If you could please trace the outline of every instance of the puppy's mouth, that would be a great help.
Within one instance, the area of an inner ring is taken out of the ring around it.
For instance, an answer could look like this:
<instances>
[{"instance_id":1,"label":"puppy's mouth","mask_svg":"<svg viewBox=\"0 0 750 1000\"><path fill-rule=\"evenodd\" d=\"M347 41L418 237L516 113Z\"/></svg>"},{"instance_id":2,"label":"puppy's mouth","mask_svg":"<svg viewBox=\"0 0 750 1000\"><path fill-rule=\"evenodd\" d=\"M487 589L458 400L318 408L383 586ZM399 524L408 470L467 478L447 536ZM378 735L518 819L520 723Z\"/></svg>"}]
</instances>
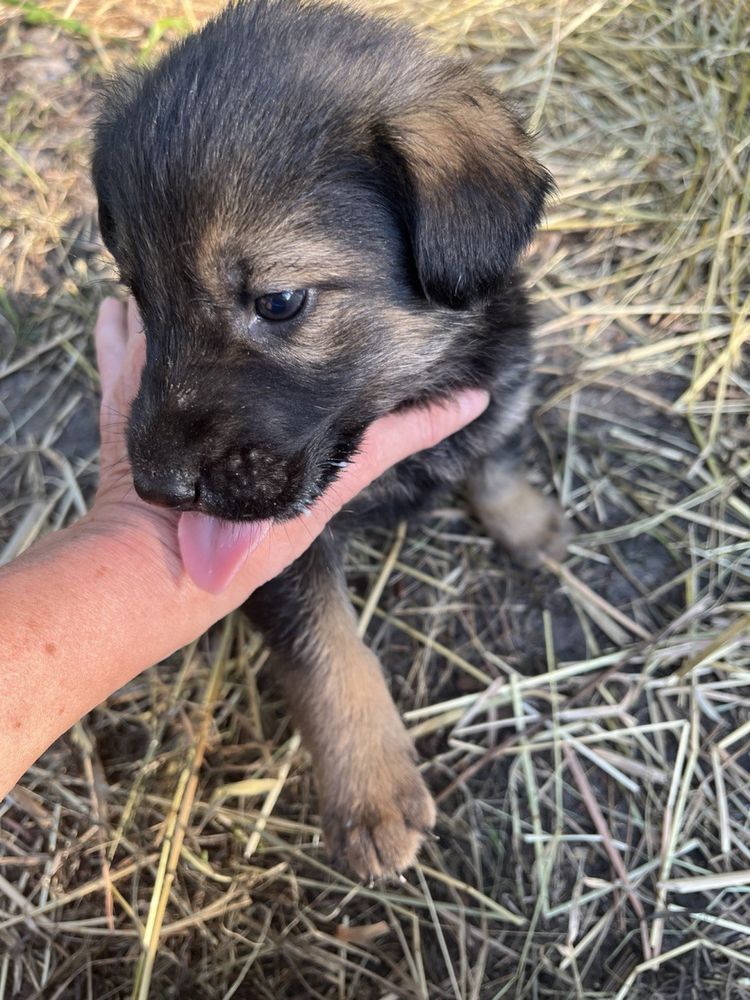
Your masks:
<instances>
[{"instance_id":1,"label":"puppy's mouth","mask_svg":"<svg viewBox=\"0 0 750 1000\"><path fill-rule=\"evenodd\" d=\"M334 451L334 457L323 462L312 483L304 488L299 495L271 517L264 519L229 519L197 511L182 511L178 524L178 540L181 559L187 574L198 587L210 593L219 593L225 589L266 535L273 523L279 523L309 512L312 506L349 463L353 448L338 447Z\"/></svg>"}]
</instances>

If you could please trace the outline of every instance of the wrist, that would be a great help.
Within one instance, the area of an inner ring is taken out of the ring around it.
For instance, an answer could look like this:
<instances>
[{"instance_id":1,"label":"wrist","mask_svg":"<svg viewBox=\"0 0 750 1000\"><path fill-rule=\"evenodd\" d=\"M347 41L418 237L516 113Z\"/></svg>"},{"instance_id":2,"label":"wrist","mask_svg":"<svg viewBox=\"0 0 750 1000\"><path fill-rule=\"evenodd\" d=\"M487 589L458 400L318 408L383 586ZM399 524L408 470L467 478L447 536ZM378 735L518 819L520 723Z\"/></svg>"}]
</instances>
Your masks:
<instances>
[{"instance_id":1,"label":"wrist","mask_svg":"<svg viewBox=\"0 0 750 1000\"><path fill-rule=\"evenodd\" d=\"M132 569L136 569L139 589L147 587L161 593L190 591L190 582L185 573L180 553L177 532L179 514L175 511L148 505L137 499L111 499L99 492L89 512L69 529L73 536L83 539L92 539L98 563L111 568L113 579L129 576Z\"/></svg>"},{"instance_id":2,"label":"wrist","mask_svg":"<svg viewBox=\"0 0 750 1000\"><path fill-rule=\"evenodd\" d=\"M171 577L179 577L181 570L177 534L178 516L173 512L147 508L142 504L130 504L124 501L112 502L97 497L91 509L68 529L72 536L95 539L97 544L116 551L129 560L156 562L155 570L168 572Z\"/></svg>"}]
</instances>

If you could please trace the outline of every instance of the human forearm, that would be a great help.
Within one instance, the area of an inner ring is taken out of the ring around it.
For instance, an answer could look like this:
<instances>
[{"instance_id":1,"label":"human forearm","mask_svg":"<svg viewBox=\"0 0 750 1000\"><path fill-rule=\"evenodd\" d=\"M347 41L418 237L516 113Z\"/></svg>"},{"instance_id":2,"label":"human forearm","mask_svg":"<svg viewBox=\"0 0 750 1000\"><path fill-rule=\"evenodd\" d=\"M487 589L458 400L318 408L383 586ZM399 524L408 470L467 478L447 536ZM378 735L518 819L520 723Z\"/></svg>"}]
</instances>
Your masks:
<instances>
[{"instance_id":1,"label":"human forearm","mask_svg":"<svg viewBox=\"0 0 750 1000\"><path fill-rule=\"evenodd\" d=\"M7 791L34 760L79 718L149 664L166 656L190 638L189 629L179 627L189 612L190 590L158 566L158 553L149 551L142 538L134 545L127 532L100 531L86 519L82 522L45 538L28 554L0 572L0 604L5 625L0 668L0 795ZM165 628L165 618L171 618L178 629Z\"/></svg>"}]
</instances>

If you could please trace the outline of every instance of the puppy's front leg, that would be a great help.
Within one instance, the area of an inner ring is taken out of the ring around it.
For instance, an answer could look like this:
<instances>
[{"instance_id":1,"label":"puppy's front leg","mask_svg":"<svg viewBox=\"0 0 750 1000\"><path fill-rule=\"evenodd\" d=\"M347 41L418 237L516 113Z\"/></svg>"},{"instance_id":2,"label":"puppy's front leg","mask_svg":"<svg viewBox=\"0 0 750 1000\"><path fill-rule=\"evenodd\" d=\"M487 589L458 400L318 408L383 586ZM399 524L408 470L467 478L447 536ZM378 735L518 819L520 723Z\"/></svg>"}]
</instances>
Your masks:
<instances>
[{"instance_id":1,"label":"puppy's front leg","mask_svg":"<svg viewBox=\"0 0 750 1000\"><path fill-rule=\"evenodd\" d=\"M488 533L519 561L531 565L537 563L541 552L558 559L563 559L572 533L563 511L555 500L542 494L529 483L520 465L520 459L509 449L498 454L493 454L483 459L470 475L468 483L470 502Z\"/></svg>"},{"instance_id":2,"label":"puppy's front leg","mask_svg":"<svg viewBox=\"0 0 750 1000\"><path fill-rule=\"evenodd\" d=\"M341 566L330 537L319 539L288 571L255 593L245 607L254 623L263 631L271 647L294 718L311 753L322 803L323 829L333 859L343 859L360 878L376 878L399 872L413 863L425 832L435 824L435 807L414 761L414 748L390 696L377 660L357 636L355 617L347 595Z\"/></svg>"}]
</instances>

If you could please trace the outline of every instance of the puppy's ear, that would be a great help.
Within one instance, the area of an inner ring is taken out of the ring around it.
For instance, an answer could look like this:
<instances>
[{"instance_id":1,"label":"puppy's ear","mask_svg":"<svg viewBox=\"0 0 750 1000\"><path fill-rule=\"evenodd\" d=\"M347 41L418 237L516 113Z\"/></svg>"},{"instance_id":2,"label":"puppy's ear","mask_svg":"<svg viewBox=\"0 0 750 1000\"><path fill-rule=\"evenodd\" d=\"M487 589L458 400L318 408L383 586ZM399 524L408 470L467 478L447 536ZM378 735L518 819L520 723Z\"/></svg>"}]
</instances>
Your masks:
<instances>
[{"instance_id":1,"label":"puppy's ear","mask_svg":"<svg viewBox=\"0 0 750 1000\"><path fill-rule=\"evenodd\" d=\"M141 88L143 74L140 69L124 69L116 77L100 85L97 97L97 113L93 127L93 151L91 167L92 178L98 199L98 219L101 236L108 250L116 257L117 232L115 222L116 206L112 204L112 189L120 189L122 178L134 178L138 171L138 143L136 138L128 132Z\"/></svg>"},{"instance_id":2,"label":"puppy's ear","mask_svg":"<svg viewBox=\"0 0 750 1000\"><path fill-rule=\"evenodd\" d=\"M522 250L530 241L543 211L545 199L555 186L549 173L532 157L529 138L520 123L488 85L460 67L451 67L451 71L435 81L427 99L399 112L378 129L377 152L389 178L391 194L408 233L419 279L427 299L455 308L464 308L500 290L510 275Z\"/></svg>"}]
</instances>

